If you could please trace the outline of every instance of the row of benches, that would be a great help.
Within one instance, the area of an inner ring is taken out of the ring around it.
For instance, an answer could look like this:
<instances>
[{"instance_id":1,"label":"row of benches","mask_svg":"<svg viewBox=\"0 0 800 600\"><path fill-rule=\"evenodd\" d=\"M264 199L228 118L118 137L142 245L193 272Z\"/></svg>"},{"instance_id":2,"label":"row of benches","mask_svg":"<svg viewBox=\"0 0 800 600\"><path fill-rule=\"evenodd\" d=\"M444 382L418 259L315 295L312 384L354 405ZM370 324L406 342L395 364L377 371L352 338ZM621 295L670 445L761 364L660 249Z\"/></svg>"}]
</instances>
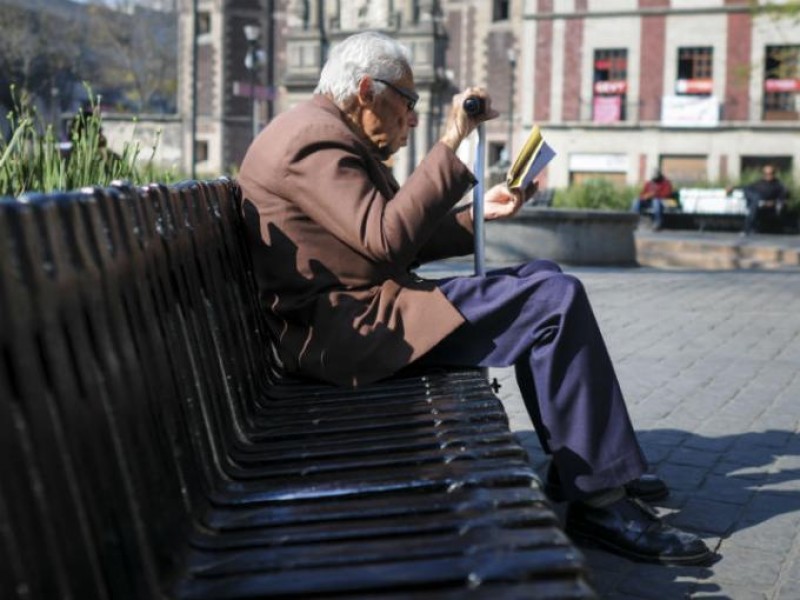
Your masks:
<instances>
[{"instance_id":1,"label":"row of benches","mask_svg":"<svg viewBox=\"0 0 800 600\"><path fill-rule=\"evenodd\" d=\"M743 191L738 188L729 192L723 188L681 188L677 198L666 202L663 223L664 228L694 229L705 230L717 229L722 230L744 230L747 208L747 204ZM794 211L788 210L779 215L765 210L760 216L760 230L772 232L796 232L798 228L798 214Z\"/></svg>"},{"instance_id":2,"label":"row of benches","mask_svg":"<svg viewBox=\"0 0 800 600\"><path fill-rule=\"evenodd\" d=\"M308 598L592 598L582 556L564 535L522 447L510 432L504 409L478 369L412 373L353 391L286 377L265 333L238 213L239 188L232 180L141 188L124 186L0 200L0 585L3 599Z\"/></svg>"}]
</instances>

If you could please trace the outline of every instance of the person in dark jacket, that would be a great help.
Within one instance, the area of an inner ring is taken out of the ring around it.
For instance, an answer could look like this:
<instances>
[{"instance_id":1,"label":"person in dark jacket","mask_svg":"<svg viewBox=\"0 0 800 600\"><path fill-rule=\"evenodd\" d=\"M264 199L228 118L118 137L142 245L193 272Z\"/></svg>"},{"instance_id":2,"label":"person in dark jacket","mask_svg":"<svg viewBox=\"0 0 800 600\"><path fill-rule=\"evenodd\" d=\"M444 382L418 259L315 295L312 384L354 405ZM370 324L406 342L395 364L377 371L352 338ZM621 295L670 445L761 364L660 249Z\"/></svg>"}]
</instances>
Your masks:
<instances>
[{"instance_id":1,"label":"person in dark jacket","mask_svg":"<svg viewBox=\"0 0 800 600\"><path fill-rule=\"evenodd\" d=\"M775 168L771 163L762 167L762 179L745 186L743 190L747 204L747 213L745 224L744 234L749 235L758 231L760 218L766 213L770 213L780 217L784 213L789 195L788 191L776 175Z\"/></svg>"}]
</instances>

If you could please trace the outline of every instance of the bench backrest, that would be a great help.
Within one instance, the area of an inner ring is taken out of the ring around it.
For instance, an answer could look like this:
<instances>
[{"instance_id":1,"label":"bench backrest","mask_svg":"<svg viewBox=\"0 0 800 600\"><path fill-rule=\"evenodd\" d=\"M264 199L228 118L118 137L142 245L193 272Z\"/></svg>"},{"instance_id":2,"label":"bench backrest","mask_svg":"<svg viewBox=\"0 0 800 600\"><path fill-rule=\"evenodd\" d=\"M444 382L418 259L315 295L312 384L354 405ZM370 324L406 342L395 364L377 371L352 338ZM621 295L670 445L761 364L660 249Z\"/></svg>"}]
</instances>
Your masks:
<instances>
[{"instance_id":1,"label":"bench backrest","mask_svg":"<svg viewBox=\"0 0 800 600\"><path fill-rule=\"evenodd\" d=\"M680 193L680 203L683 212L688 213L711 214L746 214L747 210L746 203L743 192L737 189L728 194L724 188L681 188Z\"/></svg>"},{"instance_id":2,"label":"bench backrest","mask_svg":"<svg viewBox=\"0 0 800 600\"><path fill-rule=\"evenodd\" d=\"M269 368L247 255L235 231L238 187L230 181L137 189L123 186L0 201L0 471L0 523L0 558L9 568L0 569L0 590L29 589L31 597L120 598L159 597L159 585L182 567L174 562L191 526L190 514L203 509L205 473L216 452L202 428L218 426L206 398L224 398L234 409L223 418L235 419L241 406L252 401Z\"/></svg>"}]
</instances>

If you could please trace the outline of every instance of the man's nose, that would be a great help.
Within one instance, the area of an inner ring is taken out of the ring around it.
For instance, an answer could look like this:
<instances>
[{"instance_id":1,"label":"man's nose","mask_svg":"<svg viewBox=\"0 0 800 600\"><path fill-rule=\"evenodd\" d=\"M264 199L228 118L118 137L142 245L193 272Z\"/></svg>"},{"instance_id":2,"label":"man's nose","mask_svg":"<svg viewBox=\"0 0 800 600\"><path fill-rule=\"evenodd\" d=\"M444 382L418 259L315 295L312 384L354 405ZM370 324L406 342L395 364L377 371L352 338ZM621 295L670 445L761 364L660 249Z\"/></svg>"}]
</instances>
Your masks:
<instances>
[{"instance_id":1,"label":"man's nose","mask_svg":"<svg viewBox=\"0 0 800 600\"><path fill-rule=\"evenodd\" d=\"M415 127L417 126L419 122L419 118L418 114L416 110L412 110L409 115L408 121L409 127Z\"/></svg>"}]
</instances>

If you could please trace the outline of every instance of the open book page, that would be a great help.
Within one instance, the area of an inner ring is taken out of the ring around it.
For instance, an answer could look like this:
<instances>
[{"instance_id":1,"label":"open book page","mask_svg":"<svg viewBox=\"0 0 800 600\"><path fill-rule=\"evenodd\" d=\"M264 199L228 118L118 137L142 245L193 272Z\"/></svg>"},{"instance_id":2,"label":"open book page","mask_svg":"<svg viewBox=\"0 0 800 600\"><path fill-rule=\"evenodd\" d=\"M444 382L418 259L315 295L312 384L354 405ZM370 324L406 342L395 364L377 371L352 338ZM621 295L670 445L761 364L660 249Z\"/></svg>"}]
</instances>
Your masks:
<instances>
[{"instance_id":1,"label":"open book page","mask_svg":"<svg viewBox=\"0 0 800 600\"><path fill-rule=\"evenodd\" d=\"M533 181L556 154L544 140L538 126L534 126L526 141L507 174L506 184L509 189L520 189L525 190L529 184Z\"/></svg>"}]
</instances>

